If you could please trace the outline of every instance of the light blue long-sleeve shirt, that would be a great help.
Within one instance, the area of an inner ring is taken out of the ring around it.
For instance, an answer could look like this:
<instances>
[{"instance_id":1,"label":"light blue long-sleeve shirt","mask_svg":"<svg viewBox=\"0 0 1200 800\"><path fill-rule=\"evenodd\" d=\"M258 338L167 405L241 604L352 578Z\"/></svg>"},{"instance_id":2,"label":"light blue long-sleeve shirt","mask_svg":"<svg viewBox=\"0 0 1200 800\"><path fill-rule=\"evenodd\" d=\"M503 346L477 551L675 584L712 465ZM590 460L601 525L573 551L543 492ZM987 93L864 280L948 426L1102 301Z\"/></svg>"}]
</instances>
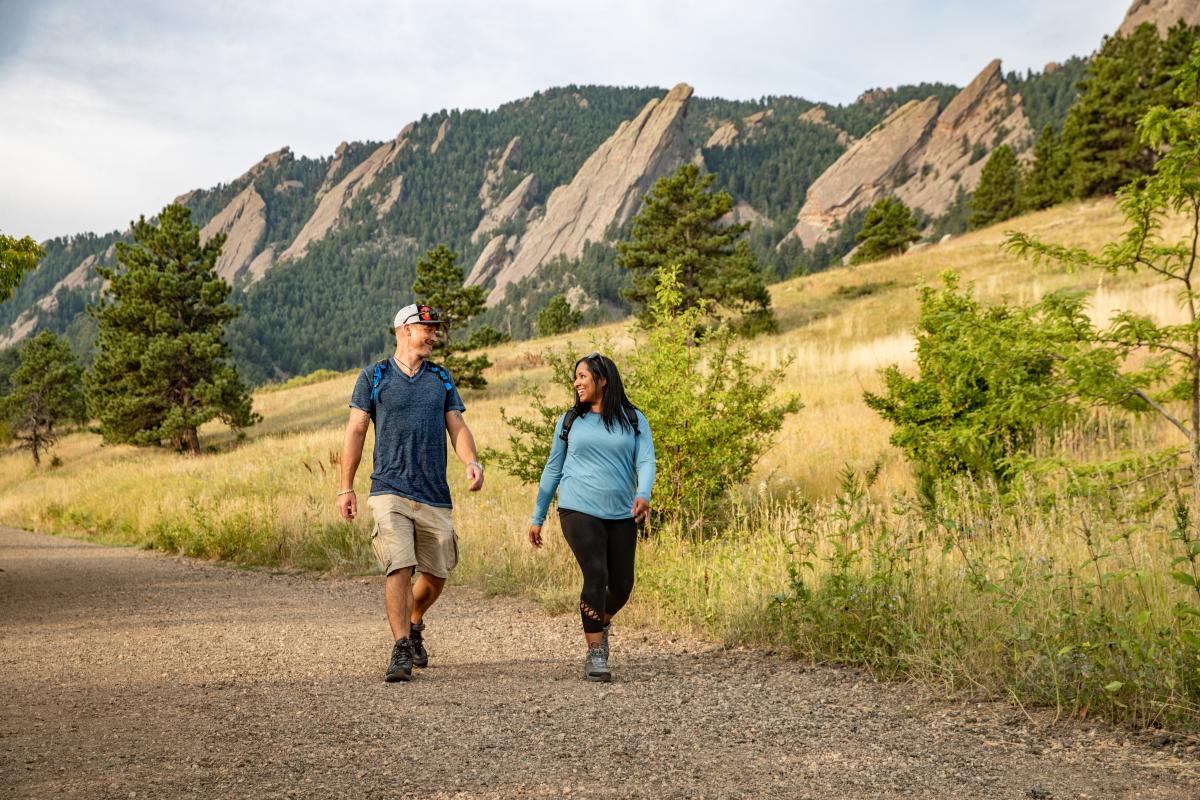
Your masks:
<instances>
[{"instance_id":1,"label":"light blue long-sleeve shirt","mask_svg":"<svg viewBox=\"0 0 1200 800\"><path fill-rule=\"evenodd\" d=\"M557 422L551 452L542 474L532 521L536 526L543 523L556 490L560 508L581 512L603 519L630 519L634 499L639 497L649 501L656 470L653 444L649 425L644 415L637 410L638 434L615 423L611 431L606 429L600 414L590 412L576 419L569 431L569 445L561 440L563 418Z\"/></svg>"}]
</instances>

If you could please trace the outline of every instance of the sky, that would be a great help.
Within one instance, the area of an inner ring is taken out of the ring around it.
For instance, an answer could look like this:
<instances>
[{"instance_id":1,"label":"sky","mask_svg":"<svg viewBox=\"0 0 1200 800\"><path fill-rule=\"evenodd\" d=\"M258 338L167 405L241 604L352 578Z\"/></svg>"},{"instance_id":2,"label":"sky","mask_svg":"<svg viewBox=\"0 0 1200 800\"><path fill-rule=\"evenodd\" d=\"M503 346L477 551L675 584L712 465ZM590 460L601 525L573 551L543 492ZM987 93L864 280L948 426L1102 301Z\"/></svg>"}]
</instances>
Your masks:
<instances>
[{"instance_id":1,"label":"sky","mask_svg":"<svg viewBox=\"0 0 1200 800\"><path fill-rule=\"evenodd\" d=\"M385 140L422 114L453 108L491 108L550 87L571 84L669 87L686 80L699 96L747 99L784 94L833 103L851 102L865 89L934 80L963 86L996 56L1011 70L1041 69L1047 62L1090 53L1118 27L1131 0L843 0L839 2L667 0L531 0L431 2L343 0L321 3L304 0L218 0L181 4L150 0L0 0L0 233L44 239L63 234L123 230L140 214L152 215L183 192L233 180L268 153L288 144L297 155L328 156L342 140Z\"/></svg>"}]
</instances>

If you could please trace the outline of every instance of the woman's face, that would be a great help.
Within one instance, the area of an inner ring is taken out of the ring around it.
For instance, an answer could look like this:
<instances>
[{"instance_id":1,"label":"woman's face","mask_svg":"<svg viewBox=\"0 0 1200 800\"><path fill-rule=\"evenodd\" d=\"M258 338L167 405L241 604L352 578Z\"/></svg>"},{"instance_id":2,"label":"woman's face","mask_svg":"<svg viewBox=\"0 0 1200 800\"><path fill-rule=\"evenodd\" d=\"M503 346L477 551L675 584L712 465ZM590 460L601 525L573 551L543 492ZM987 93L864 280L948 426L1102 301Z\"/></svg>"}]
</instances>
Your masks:
<instances>
[{"instance_id":1,"label":"woman's face","mask_svg":"<svg viewBox=\"0 0 1200 800\"><path fill-rule=\"evenodd\" d=\"M606 382L601 379L598 384L592 372L588 361L584 360L577 364L573 386L575 390L578 401L582 403L593 404L600 402L603 396L603 388Z\"/></svg>"}]
</instances>

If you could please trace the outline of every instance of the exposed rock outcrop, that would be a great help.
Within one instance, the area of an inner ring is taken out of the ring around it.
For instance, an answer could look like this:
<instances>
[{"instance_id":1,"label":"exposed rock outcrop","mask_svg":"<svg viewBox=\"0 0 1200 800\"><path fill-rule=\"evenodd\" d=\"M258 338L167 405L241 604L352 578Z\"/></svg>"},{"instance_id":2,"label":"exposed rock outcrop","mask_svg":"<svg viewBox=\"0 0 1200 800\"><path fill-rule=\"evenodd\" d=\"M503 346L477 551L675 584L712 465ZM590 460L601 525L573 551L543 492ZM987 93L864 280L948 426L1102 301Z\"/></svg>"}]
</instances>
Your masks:
<instances>
[{"instance_id":1,"label":"exposed rock outcrop","mask_svg":"<svg viewBox=\"0 0 1200 800\"><path fill-rule=\"evenodd\" d=\"M441 145L444 141L448 130L448 119L443 120L436 133L434 141L430 144L430 154L436 154Z\"/></svg>"},{"instance_id":2,"label":"exposed rock outcrop","mask_svg":"<svg viewBox=\"0 0 1200 800\"><path fill-rule=\"evenodd\" d=\"M401 197L403 189L404 179L404 175L396 175L389 184L376 210L377 217L381 218L391 210Z\"/></svg>"},{"instance_id":3,"label":"exposed rock outcrop","mask_svg":"<svg viewBox=\"0 0 1200 800\"><path fill-rule=\"evenodd\" d=\"M848 146L853 143L854 139L848 132L840 128L829 121L824 107L818 105L801 114L799 119L810 124L826 128L836 133L838 143L844 146Z\"/></svg>"},{"instance_id":4,"label":"exposed rock outcrop","mask_svg":"<svg viewBox=\"0 0 1200 800\"><path fill-rule=\"evenodd\" d=\"M570 258L580 257L587 242L601 242L610 226L626 224L640 207L642 197L658 178L673 171L690 157L683 126L693 88L681 82L664 97L652 99L634 119L624 122L586 161L569 184L555 189L547 200L545 216L531 225L520 242L512 262L498 272L487 302L494 303L501 299L508 284L532 274L542 264L561 255Z\"/></svg>"},{"instance_id":5,"label":"exposed rock outcrop","mask_svg":"<svg viewBox=\"0 0 1200 800\"><path fill-rule=\"evenodd\" d=\"M992 62L967 86L939 113L936 98L907 102L857 142L811 186L791 236L797 237L809 248L828 236L829 227L841 222L849 214L870 205L886 195L894 194L910 206L936 216L947 212L959 188L969 192L977 186L988 153L1001 143L1024 147L1033 134L1018 97L1010 97L1001 72L999 60Z\"/></svg>"},{"instance_id":6,"label":"exposed rock outcrop","mask_svg":"<svg viewBox=\"0 0 1200 800\"><path fill-rule=\"evenodd\" d=\"M1181 20L1190 26L1200 24L1200 0L1134 0L1127 13L1118 31L1121 35L1127 35L1143 22L1152 22L1157 26L1161 35L1165 35L1170 28Z\"/></svg>"},{"instance_id":7,"label":"exposed rock outcrop","mask_svg":"<svg viewBox=\"0 0 1200 800\"><path fill-rule=\"evenodd\" d=\"M374 182L382 170L393 162L395 158L411 146L408 137L414 126L410 122L395 139L380 146L320 198L317 208L290 245L279 257L280 262L303 256L311 244L322 239L335 228L342 210L350 206L359 195ZM335 162L342 157L345 147L339 147ZM334 173L332 164L327 176Z\"/></svg>"},{"instance_id":8,"label":"exposed rock outcrop","mask_svg":"<svg viewBox=\"0 0 1200 800\"><path fill-rule=\"evenodd\" d=\"M521 159L521 137L516 136L507 145L495 164L486 171L479 193L482 210L486 211L496 202L492 196L496 188L502 181L506 172L510 170L515 170L519 168Z\"/></svg>"},{"instance_id":9,"label":"exposed rock outcrop","mask_svg":"<svg viewBox=\"0 0 1200 800\"><path fill-rule=\"evenodd\" d=\"M32 309L28 309L20 314L14 322L7 334L0 336L0 349L7 348L19 343L32 333L37 323L37 313Z\"/></svg>"},{"instance_id":10,"label":"exposed rock outcrop","mask_svg":"<svg viewBox=\"0 0 1200 800\"><path fill-rule=\"evenodd\" d=\"M507 266L512 257L512 249L518 238L514 236L497 235L490 240L477 259L465 282L469 285L485 285Z\"/></svg>"},{"instance_id":11,"label":"exposed rock outcrop","mask_svg":"<svg viewBox=\"0 0 1200 800\"><path fill-rule=\"evenodd\" d=\"M705 144L704 148L721 147L728 147L736 143L750 141L764 132L767 121L774 116L774 108L744 116L740 130L734 122L726 122L717 127Z\"/></svg>"},{"instance_id":12,"label":"exposed rock outcrop","mask_svg":"<svg viewBox=\"0 0 1200 800\"><path fill-rule=\"evenodd\" d=\"M303 188L304 184L298 180L291 179L282 181L274 187L274 193L281 194L297 189Z\"/></svg>"},{"instance_id":13,"label":"exposed rock outcrop","mask_svg":"<svg viewBox=\"0 0 1200 800\"><path fill-rule=\"evenodd\" d=\"M526 208L530 205L538 190L537 180L533 174L529 174L502 200L487 210L471 237L472 244L476 243L487 234L492 232L502 225L514 219L521 210Z\"/></svg>"},{"instance_id":14,"label":"exposed rock outcrop","mask_svg":"<svg viewBox=\"0 0 1200 800\"><path fill-rule=\"evenodd\" d=\"M217 274L231 283L244 273L258 254L267 229L266 205L251 182L220 212L211 219L200 231L200 242L205 243L218 233L224 233L228 236L215 266Z\"/></svg>"}]
</instances>

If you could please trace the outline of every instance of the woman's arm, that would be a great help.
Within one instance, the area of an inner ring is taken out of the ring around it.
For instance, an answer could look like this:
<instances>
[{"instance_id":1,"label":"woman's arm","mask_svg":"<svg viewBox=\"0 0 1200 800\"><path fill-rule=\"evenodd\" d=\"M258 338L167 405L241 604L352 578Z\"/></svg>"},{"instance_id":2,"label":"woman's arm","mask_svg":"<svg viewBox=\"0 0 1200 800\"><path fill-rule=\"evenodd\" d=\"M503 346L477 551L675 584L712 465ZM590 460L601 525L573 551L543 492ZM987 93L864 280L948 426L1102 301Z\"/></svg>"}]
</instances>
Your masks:
<instances>
[{"instance_id":1,"label":"woman's arm","mask_svg":"<svg viewBox=\"0 0 1200 800\"><path fill-rule=\"evenodd\" d=\"M635 440L635 466L637 481L636 497L644 500L649 503L652 488L656 475L656 462L652 437L649 425L644 415L638 410L639 422L639 434Z\"/></svg>"},{"instance_id":2,"label":"woman's arm","mask_svg":"<svg viewBox=\"0 0 1200 800\"><path fill-rule=\"evenodd\" d=\"M566 453L566 445L561 438L563 420L561 416L555 428L550 454L541 475L535 508L532 519L532 525L540 527L544 521L549 509L550 504L561 480Z\"/></svg>"}]
</instances>

